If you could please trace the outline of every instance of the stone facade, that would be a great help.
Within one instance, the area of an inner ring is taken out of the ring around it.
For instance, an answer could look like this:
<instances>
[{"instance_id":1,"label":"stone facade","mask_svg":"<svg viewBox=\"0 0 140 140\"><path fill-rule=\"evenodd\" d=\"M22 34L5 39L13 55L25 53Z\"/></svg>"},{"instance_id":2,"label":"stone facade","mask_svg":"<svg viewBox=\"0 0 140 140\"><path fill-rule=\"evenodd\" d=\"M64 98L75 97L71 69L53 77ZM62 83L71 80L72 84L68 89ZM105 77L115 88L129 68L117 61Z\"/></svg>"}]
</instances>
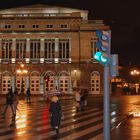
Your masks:
<instances>
[{"instance_id":1,"label":"stone facade","mask_svg":"<svg viewBox=\"0 0 140 140\"><path fill-rule=\"evenodd\" d=\"M99 51L95 47L96 38L95 31L99 29L102 30L109 30L108 26L104 25L102 20L88 21L88 11L84 10L73 9L60 7L56 7L43 5L34 5L32 6L23 7L8 9L0 11L0 55L1 89L1 94L5 94L9 88L15 89L17 87L20 93L23 86L24 94L26 90L29 86L32 94L42 94L51 89L56 88L60 90L65 93L72 93L74 87L87 88L91 94L102 94L103 86L103 66L102 66L94 60L93 56L96 51ZM27 74L19 74L15 71L18 69L23 69L19 66L24 63L24 69L28 70ZM44 80L45 75L49 75L50 81L46 84Z\"/></svg>"}]
</instances>

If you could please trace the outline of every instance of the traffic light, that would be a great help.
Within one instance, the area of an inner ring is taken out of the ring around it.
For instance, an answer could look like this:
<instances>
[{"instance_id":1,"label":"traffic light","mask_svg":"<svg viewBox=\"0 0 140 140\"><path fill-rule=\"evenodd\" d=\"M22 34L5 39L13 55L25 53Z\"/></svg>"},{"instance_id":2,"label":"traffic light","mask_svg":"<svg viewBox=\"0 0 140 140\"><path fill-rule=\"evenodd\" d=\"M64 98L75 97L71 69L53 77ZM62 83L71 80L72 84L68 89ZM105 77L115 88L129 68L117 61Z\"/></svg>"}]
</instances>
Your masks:
<instances>
[{"instance_id":1,"label":"traffic light","mask_svg":"<svg viewBox=\"0 0 140 140\"><path fill-rule=\"evenodd\" d=\"M94 58L101 63L104 64L109 62L110 52L110 48L111 34L110 30L105 31L103 30L97 30L96 33L96 35L98 39L96 43L95 42L95 47L99 49L99 51L95 53Z\"/></svg>"},{"instance_id":2,"label":"traffic light","mask_svg":"<svg viewBox=\"0 0 140 140\"><path fill-rule=\"evenodd\" d=\"M118 68L118 54L113 54L112 56L111 54L110 67L110 72L112 77L115 77L119 75Z\"/></svg>"}]
</instances>

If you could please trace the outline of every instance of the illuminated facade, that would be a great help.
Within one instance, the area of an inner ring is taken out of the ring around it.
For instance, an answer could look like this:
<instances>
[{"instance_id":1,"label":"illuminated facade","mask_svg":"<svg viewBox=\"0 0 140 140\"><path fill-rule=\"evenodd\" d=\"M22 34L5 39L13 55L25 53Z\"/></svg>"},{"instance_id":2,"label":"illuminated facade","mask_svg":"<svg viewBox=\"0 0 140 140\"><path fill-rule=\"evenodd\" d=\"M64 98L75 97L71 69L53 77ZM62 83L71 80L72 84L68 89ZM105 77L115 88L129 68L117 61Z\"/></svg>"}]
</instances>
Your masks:
<instances>
[{"instance_id":1,"label":"illuminated facade","mask_svg":"<svg viewBox=\"0 0 140 140\"><path fill-rule=\"evenodd\" d=\"M30 6L8 9L0 11L0 75L1 73L0 86L1 94L7 93L8 89L11 88L15 90L16 86L20 92L22 88L21 85L23 85L24 93L29 86L32 94L42 94L48 90L53 88L57 88L65 93L72 93L73 87L80 87L87 88L93 94L102 94L103 76L103 66L102 66L94 60L93 56L96 51L99 51L95 47L96 37L95 30L99 29L103 30L107 30L110 28L108 26L104 25L102 20L98 20L88 21L88 11L68 8L50 6L42 5L34 5ZM20 66L20 64L24 64L26 69L28 70L28 74L19 74L15 72ZM49 80L48 85L45 81L44 78L47 74L49 76Z\"/></svg>"}]
</instances>

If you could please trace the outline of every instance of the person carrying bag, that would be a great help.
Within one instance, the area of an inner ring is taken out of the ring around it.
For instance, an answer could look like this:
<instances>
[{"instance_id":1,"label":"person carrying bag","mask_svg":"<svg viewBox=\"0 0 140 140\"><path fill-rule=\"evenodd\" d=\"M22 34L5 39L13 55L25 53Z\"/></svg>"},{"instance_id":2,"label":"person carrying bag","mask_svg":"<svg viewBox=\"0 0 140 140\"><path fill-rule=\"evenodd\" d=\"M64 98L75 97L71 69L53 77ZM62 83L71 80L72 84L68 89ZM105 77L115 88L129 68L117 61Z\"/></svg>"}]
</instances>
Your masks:
<instances>
[{"instance_id":1,"label":"person carrying bag","mask_svg":"<svg viewBox=\"0 0 140 140\"><path fill-rule=\"evenodd\" d=\"M61 105L57 96L53 96L51 100L50 106L49 110L51 114L50 117L51 115L51 122L50 120L52 128L55 130L56 130L56 134L59 134L59 130L61 119L61 114L62 116L61 109Z\"/></svg>"}]
</instances>

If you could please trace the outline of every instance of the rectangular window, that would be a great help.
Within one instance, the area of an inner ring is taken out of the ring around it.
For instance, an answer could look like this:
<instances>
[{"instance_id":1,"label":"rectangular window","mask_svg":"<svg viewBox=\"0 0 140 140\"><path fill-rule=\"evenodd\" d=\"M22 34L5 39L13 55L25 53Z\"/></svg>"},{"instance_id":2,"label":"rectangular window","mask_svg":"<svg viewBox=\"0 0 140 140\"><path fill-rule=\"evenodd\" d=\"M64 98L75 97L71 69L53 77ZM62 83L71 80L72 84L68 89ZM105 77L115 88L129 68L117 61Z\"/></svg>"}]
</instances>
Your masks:
<instances>
[{"instance_id":1,"label":"rectangular window","mask_svg":"<svg viewBox=\"0 0 140 140\"><path fill-rule=\"evenodd\" d=\"M3 39L2 42L2 58L5 59L10 59L12 55L12 39Z\"/></svg>"},{"instance_id":2,"label":"rectangular window","mask_svg":"<svg viewBox=\"0 0 140 140\"><path fill-rule=\"evenodd\" d=\"M68 25L66 24L61 24L60 27L64 29L68 28Z\"/></svg>"},{"instance_id":3,"label":"rectangular window","mask_svg":"<svg viewBox=\"0 0 140 140\"><path fill-rule=\"evenodd\" d=\"M40 58L40 39L31 39L30 42L30 57L31 59L35 59Z\"/></svg>"},{"instance_id":4,"label":"rectangular window","mask_svg":"<svg viewBox=\"0 0 140 140\"><path fill-rule=\"evenodd\" d=\"M37 24L33 24L32 26L35 30L35 28L39 28L39 25Z\"/></svg>"},{"instance_id":5,"label":"rectangular window","mask_svg":"<svg viewBox=\"0 0 140 140\"><path fill-rule=\"evenodd\" d=\"M23 24L19 25L19 28L25 28L25 25L21 25Z\"/></svg>"},{"instance_id":6,"label":"rectangular window","mask_svg":"<svg viewBox=\"0 0 140 140\"><path fill-rule=\"evenodd\" d=\"M95 47L95 45L97 41L96 37L95 39L94 37L91 41L91 58L94 59L94 57L95 53L99 51L99 49Z\"/></svg>"},{"instance_id":7,"label":"rectangular window","mask_svg":"<svg viewBox=\"0 0 140 140\"><path fill-rule=\"evenodd\" d=\"M48 24L47 26L46 24L46 28L53 28L53 25L52 24Z\"/></svg>"},{"instance_id":8,"label":"rectangular window","mask_svg":"<svg viewBox=\"0 0 140 140\"><path fill-rule=\"evenodd\" d=\"M69 58L70 54L70 43L69 39L59 39L59 58L64 59L65 59Z\"/></svg>"},{"instance_id":9,"label":"rectangular window","mask_svg":"<svg viewBox=\"0 0 140 140\"><path fill-rule=\"evenodd\" d=\"M44 51L45 55L44 53L45 58L49 58L48 59L56 57L55 56L55 39L45 39L45 53Z\"/></svg>"},{"instance_id":10,"label":"rectangular window","mask_svg":"<svg viewBox=\"0 0 140 140\"><path fill-rule=\"evenodd\" d=\"M18 59L22 59L26 57L26 40L24 39L17 39L16 42L16 58Z\"/></svg>"},{"instance_id":11,"label":"rectangular window","mask_svg":"<svg viewBox=\"0 0 140 140\"><path fill-rule=\"evenodd\" d=\"M11 26L10 24L6 24L4 27L6 28L4 29L8 29L12 27Z\"/></svg>"}]
</instances>

